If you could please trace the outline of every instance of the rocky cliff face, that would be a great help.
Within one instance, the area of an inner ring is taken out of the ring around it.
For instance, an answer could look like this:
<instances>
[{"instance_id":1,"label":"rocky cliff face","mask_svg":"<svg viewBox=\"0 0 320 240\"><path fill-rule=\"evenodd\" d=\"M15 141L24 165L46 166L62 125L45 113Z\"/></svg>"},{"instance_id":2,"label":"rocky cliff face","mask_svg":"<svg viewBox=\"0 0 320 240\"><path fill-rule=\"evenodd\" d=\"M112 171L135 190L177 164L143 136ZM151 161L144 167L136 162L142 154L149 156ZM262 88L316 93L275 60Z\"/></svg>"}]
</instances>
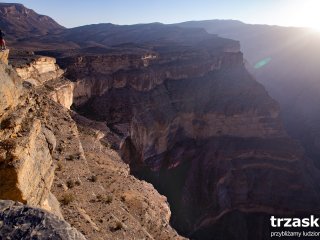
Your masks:
<instances>
[{"instance_id":1,"label":"rocky cliff face","mask_svg":"<svg viewBox=\"0 0 320 240\"><path fill-rule=\"evenodd\" d=\"M318 123L320 119L320 108L318 103L320 99L318 92L320 91L319 73L320 63L320 46L319 48L320 35L316 32L306 28L284 27L275 26L246 24L238 21L228 20L211 20L207 21L196 21L177 24L180 26L193 28L198 27L206 29L209 33L218 34L220 36L240 40L244 55L248 62L249 71L253 73L258 81L262 83L273 98L277 100L281 107L281 112L285 128L291 136L300 141L306 151L307 156L312 158L318 168L320 165L320 131Z\"/></svg>"},{"instance_id":2,"label":"rocky cliff face","mask_svg":"<svg viewBox=\"0 0 320 240\"><path fill-rule=\"evenodd\" d=\"M0 64L0 120L1 124L0 139L0 199L17 201L28 206L6 201L0 202L0 238L21 238L36 237L40 239L85 239L82 235L63 221L45 211L33 207L39 207L53 213L59 217L63 217L74 226L78 228L89 239L132 239L136 238L147 239L182 239L169 224L171 213L165 197L156 192L152 185L138 180L129 174L129 167L122 162L118 154L110 149L107 142L100 144L99 139L106 135L111 135L110 130L105 126L99 129L100 124L89 120L69 111L66 107L72 104L72 89L73 83L61 76L62 71L57 66L53 58L30 55L25 57L20 56L11 57L13 67ZM77 122L72 119L72 115Z\"/></svg>"},{"instance_id":3,"label":"rocky cliff face","mask_svg":"<svg viewBox=\"0 0 320 240\"><path fill-rule=\"evenodd\" d=\"M9 52L8 48L7 50L3 51L0 52L0 61L5 64L8 64Z\"/></svg>"},{"instance_id":4,"label":"rocky cliff face","mask_svg":"<svg viewBox=\"0 0 320 240\"><path fill-rule=\"evenodd\" d=\"M239 224L239 233L247 232L242 239L265 239L265 232L258 234L252 229L268 227L265 216L269 214L292 214L316 211L319 197L316 172L305 158L299 145L287 137L279 119L279 107L268 95L262 86L257 83L244 68L242 55L236 47L216 48L213 40L209 43L201 46L187 45L154 47L148 54L148 63L144 62L146 55L94 56L82 55L63 57L58 61L67 69L68 76L75 81L75 104L79 112L99 121L105 121L113 132L113 136L109 138L114 148L119 149L124 160L129 163L134 174L153 183L159 191L167 196L173 212L172 224L181 232L196 239L211 239L212 234L224 233L219 239L234 239L231 231L227 231L231 223Z\"/></svg>"},{"instance_id":5,"label":"rocky cliff face","mask_svg":"<svg viewBox=\"0 0 320 240\"><path fill-rule=\"evenodd\" d=\"M24 52L25 53L14 53L10 58L10 62L14 68L18 75L22 80L31 84L36 87L40 87L45 94L58 103L65 107L69 109L73 102L73 90L74 88L73 83L63 77L64 72L56 63L56 59L51 57L41 56L35 55L32 53L28 54Z\"/></svg>"},{"instance_id":6,"label":"rocky cliff face","mask_svg":"<svg viewBox=\"0 0 320 240\"><path fill-rule=\"evenodd\" d=\"M42 112L43 109L40 103L46 104L46 99L40 99L35 92L23 90L21 80L12 68L1 64L0 68L1 76L1 131L0 136L1 142L0 146L1 158L0 178L4 180L0 184L0 198L18 201L34 206L44 207L54 212L59 215L59 208L54 197L50 195L50 189L53 181L54 173L54 168L51 154L55 147L55 138L53 134L41 120Z\"/></svg>"}]
</instances>

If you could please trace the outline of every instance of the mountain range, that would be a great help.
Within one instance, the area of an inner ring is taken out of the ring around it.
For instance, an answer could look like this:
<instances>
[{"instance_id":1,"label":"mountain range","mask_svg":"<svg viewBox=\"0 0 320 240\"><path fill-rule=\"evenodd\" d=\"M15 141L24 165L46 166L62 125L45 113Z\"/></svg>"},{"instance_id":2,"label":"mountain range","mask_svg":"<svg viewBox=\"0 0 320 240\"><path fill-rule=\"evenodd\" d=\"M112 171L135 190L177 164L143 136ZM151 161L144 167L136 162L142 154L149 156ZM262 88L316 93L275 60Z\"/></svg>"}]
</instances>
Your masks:
<instances>
[{"instance_id":1,"label":"mountain range","mask_svg":"<svg viewBox=\"0 0 320 240\"><path fill-rule=\"evenodd\" d=\"M62 221L50 221L59 226L68 226L68 231L62 233L51 225L49 229L57 234L69 234L66 239L74 240L73 234L90 239L130 239L261 240L270 238L270 215L294 217L320 213L318 206L320 197L319 160L318 96L319 78L317 36L304 29L245 24L238 21L215 20L166 25L158 23L121 26L108 23L83 26L69 29L62 27L49 17L43 16L19 4L0 4L0 26L6 33L10 50L0 53L0 115L0 207L0 219L5 227L0 229L0 236L20 237L21 232L32 234L25 226L37 227L28 222L42 214L41 208L63 218L79 230L81 234ZM11 224L21 208L29 210L16 228ZM31 206L26 208L6 200L18 201ZM46 214L45 219L56 218ZM6 66L8 55L10 66Z\"/></svg>"}]
</instances>

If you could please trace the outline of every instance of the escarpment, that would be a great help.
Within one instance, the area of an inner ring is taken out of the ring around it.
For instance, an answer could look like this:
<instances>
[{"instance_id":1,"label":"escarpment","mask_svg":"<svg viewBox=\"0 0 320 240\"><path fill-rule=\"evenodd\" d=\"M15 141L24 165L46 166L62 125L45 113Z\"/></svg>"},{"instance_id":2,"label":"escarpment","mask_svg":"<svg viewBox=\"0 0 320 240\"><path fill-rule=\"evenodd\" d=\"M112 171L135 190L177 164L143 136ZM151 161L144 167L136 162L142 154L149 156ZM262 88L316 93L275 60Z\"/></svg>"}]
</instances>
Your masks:
<instances>
[{"instance_id":1,"label":"escarpment","mask_svg":"<svg viewBox=\"0 0 320 240\"><path fill-rule=\"evenodd\" d=\"M130 175L128 166L121 159L117 153L110 149L106 141L103 146L98 139L104 136L112 135L108 127L91 121L67 109L72 104L73 88L65 88L74 84L61 75L62 71L55 63L55 59L31 54L10 57L13 67L0 63L0 120L1 124L0 139L0 200L12 200L23 204L19 204L9 201L0 201L0 219L1 223L0 238L27 238L32 236L41 239L85 239L83 235L88 239L182 239L169 224L171 213L166 198L160 195L151 184L139 180ZM82 235L60 218L63 218L83 233Z\"/></svg>"},{"instance_id":2,"label":"escarpment","mask_svg":"<svg viewBox=\"0 0 320 240\"><path fill-rule=\"evenodd\" d=\"M106 123L112 134L102 137L103 141L110 141L113 148L118 149L125 161L130 164L131 173L154 184L159 192L167 196L173 215L171 223L181 233L195 239L212 239L213 234L218 239L259 239L265 239L268 233L264 231L258 233L254 229L268 226L268 214L284 214L289 215L309 213L318 213L317 207L319 198L318 174L309 160L305 158L301 147L287 136L279 118L279 108L276 102L270 98L264 88L254 80L244 67L242 53L231 47L228 41L228 48L216 48L213 38L205 44L166 44L145 48L147 52L131 54L121 53L95 55L82 53L59 57L58 61L66 70L67 76L75 82L74 97L74 105L77 111L92 119ZM237 231L228 231L231 224L239 226Z\"/></svg>"},{"instance_id":3,"label":"escarpment","mask_svg":"<svg viewBox=\"0 0 320 240\"><path fill-rule=\"evenodd\" d=\"M40 113L39 105L37 104L38 98L31 92L26 92L22 90L21 80L17 76L12 68L5 66L1 64L1 130L0 136L1 140L1 163L0 176L1 180L0 187L0 198L15 200L35 206L42 206L48 199L54 174L54 169L50 152L55 148L55 140L53 134L41 122L37 117Z\"/></svg>"},{"instance_id":4,"label":"escarpment","mask_svg":"<svg viewBox=\"0 0 320 240\"><path fill-rule=\"evenodd\" d=\"M17 52L10 57L10 61L15 70L20 78L25 82L27 82L36 87L41 87L46 90L46 94L52 99L63 106L69 109L72 104L73 100L73 83L63 77L64 72L56 63L56 59L51 57L44 56L34 55L34 53L22 52Z\"/></svg>"}]
</instances>

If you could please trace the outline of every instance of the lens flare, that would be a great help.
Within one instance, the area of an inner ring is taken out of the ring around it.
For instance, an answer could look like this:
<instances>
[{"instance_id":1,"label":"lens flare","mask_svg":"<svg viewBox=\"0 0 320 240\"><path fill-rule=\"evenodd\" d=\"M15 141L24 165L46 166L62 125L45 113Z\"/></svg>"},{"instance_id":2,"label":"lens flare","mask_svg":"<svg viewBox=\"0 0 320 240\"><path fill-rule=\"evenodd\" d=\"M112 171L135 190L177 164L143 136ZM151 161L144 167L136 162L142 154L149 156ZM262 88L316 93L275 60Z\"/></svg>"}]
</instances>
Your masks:
<instances>
[{"instance_id":1,"label":"lens flare","mask_svg":"<svg viewBox=\"0 0 320 240\"><path fill-rule=\"evenodd\" d=\"M254 67L255 69L259 69L267 65L271 60L271 58L269 57L264 59L263 59L256 63Z\"/></svg>"}]
</instances>

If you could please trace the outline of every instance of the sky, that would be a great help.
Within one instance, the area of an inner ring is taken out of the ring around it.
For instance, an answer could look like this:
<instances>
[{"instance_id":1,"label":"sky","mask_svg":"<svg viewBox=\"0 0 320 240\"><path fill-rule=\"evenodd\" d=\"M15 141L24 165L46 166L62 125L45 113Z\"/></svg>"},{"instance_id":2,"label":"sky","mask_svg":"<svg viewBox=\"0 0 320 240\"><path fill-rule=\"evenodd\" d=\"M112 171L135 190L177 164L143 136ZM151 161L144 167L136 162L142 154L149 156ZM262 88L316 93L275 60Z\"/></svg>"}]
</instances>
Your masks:
<instances>
[{"instance_id":1,"label":"sky","mask_svg":"<svg viewBox=\"0 0 320 240\"><path fill-rule=\"evenodd\" d=\"M130 24L155 22L170 23L174 23L192 20L225 19L233 19L242 21L246 23L275 25L286 26L311 27L316 28L320 30L320 18L318 13L320 8L320 0L12 0L3 2L14 2L21 3L41 14L50 16L63 26L72 27L96 23Z\"/></svg>"}]
</instances>

